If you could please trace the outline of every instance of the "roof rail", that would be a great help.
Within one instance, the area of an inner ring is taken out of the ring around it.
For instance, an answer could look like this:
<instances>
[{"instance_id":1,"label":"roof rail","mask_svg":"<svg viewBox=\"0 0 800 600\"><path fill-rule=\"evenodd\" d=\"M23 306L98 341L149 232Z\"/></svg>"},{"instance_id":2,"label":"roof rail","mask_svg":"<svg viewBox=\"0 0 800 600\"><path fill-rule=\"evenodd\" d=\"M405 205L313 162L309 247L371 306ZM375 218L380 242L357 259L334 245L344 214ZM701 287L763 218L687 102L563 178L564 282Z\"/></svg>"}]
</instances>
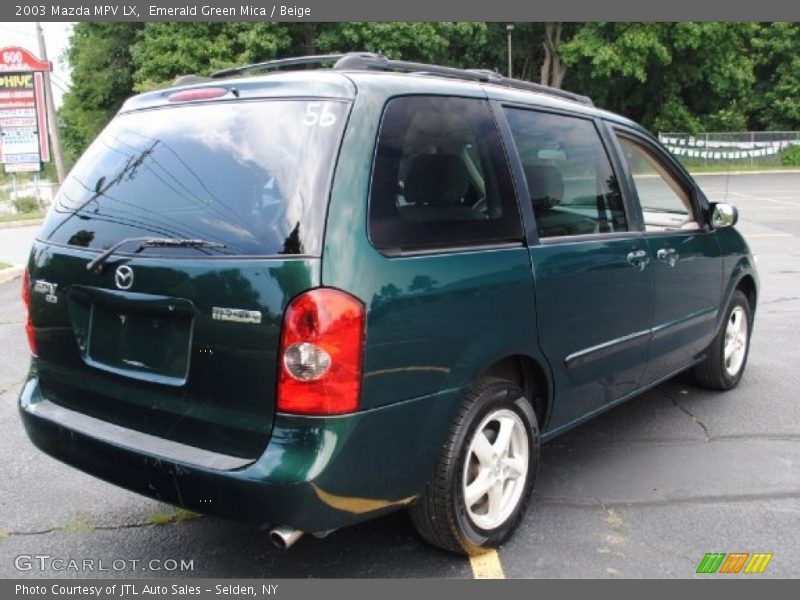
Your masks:
<instances>
[{"instance_id":1,"label":"roof rail","mask_svg":"<svg viewBox=\"0 0 800 600\"><path fill-rule=\"evenodd\" d=\"M327 63L334 63L347 55L342 54L328 54L324 55L315 55L273 60L224 69L211 74L210 78L222 78L240 74L250 71L262 71L275 70L288 67L311 65L319 65Z\"/></svg>"},{"instance_id":2,"label":"roof rail","mask_svg":"<svg viewBox=\"0 0 800 600\"><path fill-rule=\"evenodd\" d=\"M550 95L587 105L593 106L592 100L586 96L536 83L505 77L494 71L483 69L464 69L421 63L390 59L380 54L364 52L350 52L352 53L308 56L274 60L221 70L212 74L211 78L221 78L244 73L248 71L264 71L304 65L332 63L335 70L367 70L400 72L414 74L427 74L492 84Z\"/></svg>"}]
</instances>

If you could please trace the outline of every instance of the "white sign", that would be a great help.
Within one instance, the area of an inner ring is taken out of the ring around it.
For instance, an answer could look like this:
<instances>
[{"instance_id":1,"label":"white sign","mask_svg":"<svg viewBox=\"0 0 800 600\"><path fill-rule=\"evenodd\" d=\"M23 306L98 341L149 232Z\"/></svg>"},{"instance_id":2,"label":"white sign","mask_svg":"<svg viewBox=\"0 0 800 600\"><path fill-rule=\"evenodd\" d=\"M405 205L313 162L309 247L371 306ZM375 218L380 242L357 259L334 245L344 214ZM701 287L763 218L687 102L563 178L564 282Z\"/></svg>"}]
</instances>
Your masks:
<instances>
[{"instance_id":1,"label":"white sign","mask_svg":"<svg viewBox=\"0 0 800 600\"><path fill-rule=\"evenodd\" d=\"M37 129L34 127L16 127L0 130L0 142L4 159L9 159L14 155L34 153L38 155L39 151L39 142Z\"/></svg>"},{"instance_id":2,"label":"white sign","mask_svg":"<svg viewBox=\"0 0 800 600\"><path fill-rule=\"evenodd\" d=\"M20 172L37 172L41 170L41 163L37 162L28 163L26 162L22 162L18 163L5 164L5 170L7 173Z\"/></svg>"},{"instance_id":3,"label":"white sign","mask_svg":"<svg viewBox=\"0 0 800 600\"><path fill-rule=\"evenodd\" d=\"M0 129L6 128L27 127L36 127L37 124L35 116L31 117L13 117L5 118L0 115Z\"/></svg>"},{"instance_id":4,"label":"white sign","mask_svg":"<svg viewBox=\"0 0 800 600\"><path fill-rule=\"evenodd\" d=\"M4 163L9 164L14 164L32 162L37 162L39 159L38 151L37 153L19 154L4 156Z\"/></svg>"},{"instance_id":5,"label":"white sign","mask_svg":"<svg viewBox=\"0 0 800 600\"><path fill-rule=\"evenodd\" d=\"M6 109L0 108L0 118L36 118L36 108L18 108Z\"/></svg>"}]
</instances>

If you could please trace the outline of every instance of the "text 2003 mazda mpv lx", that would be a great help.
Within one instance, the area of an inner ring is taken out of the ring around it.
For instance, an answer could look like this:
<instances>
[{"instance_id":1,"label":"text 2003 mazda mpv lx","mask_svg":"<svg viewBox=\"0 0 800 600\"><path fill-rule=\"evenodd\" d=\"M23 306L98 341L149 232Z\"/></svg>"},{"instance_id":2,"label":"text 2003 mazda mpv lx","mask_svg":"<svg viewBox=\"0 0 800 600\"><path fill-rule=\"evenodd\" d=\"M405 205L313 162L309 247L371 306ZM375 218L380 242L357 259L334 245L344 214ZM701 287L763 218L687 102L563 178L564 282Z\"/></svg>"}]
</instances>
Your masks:
<instances>
[{"instance_id":1,"label":"text 2003 mazda mpv lx","mask_svg":"<svg viewBox=\"0 0 800 600\"><path fill-rule=\"evenodd\" d=\"M690 367L701 384L719 390L735 387L745 367L757 295L755 265L729 205L710 203L685 171L640 126L595 108L584 97L503 78L495 74L392 61L378 55L350 54L332 68L240 76L272 65L245 67L194 83L133 97L82 157L61 189L33 248L24 287L28 336L35 359L19 402L22 418L34 444L58 459L120 486L191 509L270 525L274 541L287 547L304 532L321 533L406 507L423 538L453 552L473 552L500 544L513 532L526 509L537 470L540 443Z\"/></svg>"}]
</instances>

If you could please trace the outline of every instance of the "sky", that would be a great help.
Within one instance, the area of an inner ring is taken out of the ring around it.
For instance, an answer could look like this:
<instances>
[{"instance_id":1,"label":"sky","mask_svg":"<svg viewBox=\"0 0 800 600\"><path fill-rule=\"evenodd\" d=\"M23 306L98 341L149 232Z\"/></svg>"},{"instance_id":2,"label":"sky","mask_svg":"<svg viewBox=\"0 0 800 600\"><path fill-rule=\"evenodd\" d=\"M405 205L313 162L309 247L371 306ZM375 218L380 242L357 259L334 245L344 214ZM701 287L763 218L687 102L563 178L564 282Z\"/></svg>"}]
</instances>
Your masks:
<instances>
[{"instance_id":1,"label":"sky","mask_svg":"<svg viewBox=\"0 0 800 600\"><path fill-rule=\"evenodd\" d=\"M68 41L74 23L46 22L42 24L48 58L53 64L54 70L51 78L55 103L57 107L61 105L63 94L69 87L70 81L69 70L63 57ZM29 50L38 58L39 54L34 22L22 22L6 23L0 22L0 47L9 46L20 46Z\"/></svg>"}]
</instances>

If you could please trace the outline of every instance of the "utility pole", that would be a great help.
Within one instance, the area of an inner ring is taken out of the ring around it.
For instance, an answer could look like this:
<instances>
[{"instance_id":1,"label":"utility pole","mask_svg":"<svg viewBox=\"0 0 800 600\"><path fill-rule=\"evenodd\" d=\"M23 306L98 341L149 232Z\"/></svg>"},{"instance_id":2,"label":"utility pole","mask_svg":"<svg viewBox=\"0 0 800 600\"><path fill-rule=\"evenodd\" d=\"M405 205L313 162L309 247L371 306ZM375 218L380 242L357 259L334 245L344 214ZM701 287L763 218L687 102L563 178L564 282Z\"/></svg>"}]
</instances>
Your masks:
<instances>
[{"instance_id":1,"label":"utility pole","mask_svg":"<svg viewBox=\"0 0 800 600\"><path fill-rule=\"evenodd\" d=\"M512 32L514 29L514 24L508 24L507 27L508 49L508 79L512 78Z\"/></svg>"},{"instance_id":2,"label":"utility pole","mask_svg":"<svg viewBox=\"0 0 800 600\"><path fill-rule=\"evenodd\" d=\"M49 127L49 131L52 148L52 154L54 156L59 186L63 182L66 176L59 130L52 89L50 72L44 72L43 74L45 89L45 101ZM39 49L39 58L44 61L47 61L47 52L41 24L36 21L36 33Z\"/></svg>"}]
</instances>

